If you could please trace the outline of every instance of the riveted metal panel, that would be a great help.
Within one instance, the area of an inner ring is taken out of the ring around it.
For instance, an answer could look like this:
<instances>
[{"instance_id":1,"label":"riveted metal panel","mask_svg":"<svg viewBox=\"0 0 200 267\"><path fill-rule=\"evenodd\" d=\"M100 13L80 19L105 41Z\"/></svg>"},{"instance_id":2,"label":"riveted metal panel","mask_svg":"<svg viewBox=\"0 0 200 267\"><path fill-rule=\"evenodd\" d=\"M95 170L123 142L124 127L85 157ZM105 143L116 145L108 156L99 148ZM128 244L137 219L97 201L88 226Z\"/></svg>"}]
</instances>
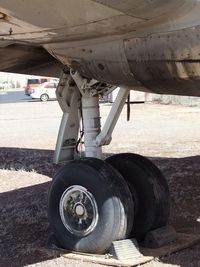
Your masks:
<instances>
[{"instance_id":1,"label":"riveted metal panel","mask_svg":"<svg viewBox=\"0 0 200 267\"><path fill-rule=\"evenodd\" d=\"M200 26L192 27L192 28L174 32L162 34L153 34L148 36L148 37L128 39L124 41L125 49L128 60L145 61L150 60L196 60L200 59Z\"/></svg>"},{"instance_id":2,"label":"riveted metal panel","mask_svg":"<svg viewBox=\"0 0 200 267\"><path fill-rule=\"evenodd\" d=\"M130 69L136 80L140 81L142 85L146 87L151 91L157 93L191 95L200 95L199 86L200 88L200 26L179 31L162 34L154 34L144 38L133 38L124 41L125 52Z\"/></svg>"}]
</instances>

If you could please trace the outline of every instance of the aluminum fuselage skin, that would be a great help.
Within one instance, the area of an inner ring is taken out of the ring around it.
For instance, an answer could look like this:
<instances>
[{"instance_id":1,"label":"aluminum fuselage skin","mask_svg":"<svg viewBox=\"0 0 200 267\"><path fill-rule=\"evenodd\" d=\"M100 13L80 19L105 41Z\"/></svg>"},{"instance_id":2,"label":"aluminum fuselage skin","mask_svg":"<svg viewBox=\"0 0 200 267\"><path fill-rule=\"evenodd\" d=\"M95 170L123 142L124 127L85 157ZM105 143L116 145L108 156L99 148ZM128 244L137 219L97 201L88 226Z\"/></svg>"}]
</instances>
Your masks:
<instances>
[{"instance_id":1,"label":"aluminum fuselage skin","mask_svg":"<svg viewBox=\"0 0 200 267\"><path fill-rule=\"evenodd\" d=\"M19 0L0 0L0 31L1 37L0 46L2 51L13 44L26 45L33 47L42 47L60 62L80 72L83 76L112 84L129 87L131 89L157 93L169 94L200 96L200 2L196 0L155 0L151 1L145 0L127 0L123 1L115 0L60 0L56 1L50 0L31 0L27 1Z\"/></svg>"}]
</instances>

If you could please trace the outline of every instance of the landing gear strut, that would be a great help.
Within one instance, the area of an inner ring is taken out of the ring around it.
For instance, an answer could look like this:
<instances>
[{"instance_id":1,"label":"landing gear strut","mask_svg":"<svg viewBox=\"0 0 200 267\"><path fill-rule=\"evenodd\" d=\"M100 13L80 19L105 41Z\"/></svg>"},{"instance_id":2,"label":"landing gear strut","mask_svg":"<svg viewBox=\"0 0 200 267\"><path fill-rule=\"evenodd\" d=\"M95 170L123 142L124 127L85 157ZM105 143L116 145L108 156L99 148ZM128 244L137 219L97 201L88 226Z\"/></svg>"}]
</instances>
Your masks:
<instances>
[{"instance_id":1,"label":"landing gear strut","mask_svg":"<svg viewBox=\"0 0 200 267\"><path fill-rule=\"evenodd\" d=\"M129 93L129 89L121 89L102 130L99 108L99 95L111 91L113 87L102 84L95 80L83 79L77 72L71 71L71 74L64 70L57 91L57 98L63 111L63 116L59 132L54 159L56 163L66 162L65 166L60 169L54 178L49 191L48 210L49 219L54 232L62 247L68 249L82 252L99 253L106 252L113 241L132 237L136 237L139 241L143 240L147 232L154 229L165 225L167 221L169 212L169 193L167 184L165 179L156 166L147 159L141 156L133 154L121 154L110 157L106 161L102 161L102 145L108 145L111 141L111 135ZM78 136L81 127L84 134L85 158L78 152L77 147L80 140Z\"/></svg>"}]
</instances>

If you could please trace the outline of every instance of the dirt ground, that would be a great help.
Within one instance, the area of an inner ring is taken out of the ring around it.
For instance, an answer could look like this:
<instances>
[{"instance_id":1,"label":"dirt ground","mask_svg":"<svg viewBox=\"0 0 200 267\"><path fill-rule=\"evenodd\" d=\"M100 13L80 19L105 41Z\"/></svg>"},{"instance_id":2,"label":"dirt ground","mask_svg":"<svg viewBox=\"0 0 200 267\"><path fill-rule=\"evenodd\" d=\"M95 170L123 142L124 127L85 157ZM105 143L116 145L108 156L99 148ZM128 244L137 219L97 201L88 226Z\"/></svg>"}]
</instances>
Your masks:
<instances>
[{"instance_id":1,"label":"dirt ground","mask_svg":"<svg viewBox=\"0 0 200 267\"><path fill-rule=\"evenodd\" d=\"M47 240L51 230L47 220L47 198L48 188L52 177L59 167L52 163L53 151L60 120L62 114L56 101L52 101L45 103L30 100L19 91L0 94L0 219L0 266L4 267L11 266L93 266L101 266L94 264L87 264L80 261L74 261L65 259L46 247ZM124 109L113 135L113 141L110 146L104 148L104 156L121 152L131 152L138 153L148 156L162 170L168 181L171 195L171 209L170 222L178 231L187 233L200 234L200 125L199 121L200 115L200 108L194 107L173 106L144 104L138 104L131 107L131 122L126 122L126 109ZM181 252L156 260L142 266L145 267L196 267L200 266L200 243ZM101 115L104 121L110 108L110 104L101 104Z\"/></svg>"}]
</instances>

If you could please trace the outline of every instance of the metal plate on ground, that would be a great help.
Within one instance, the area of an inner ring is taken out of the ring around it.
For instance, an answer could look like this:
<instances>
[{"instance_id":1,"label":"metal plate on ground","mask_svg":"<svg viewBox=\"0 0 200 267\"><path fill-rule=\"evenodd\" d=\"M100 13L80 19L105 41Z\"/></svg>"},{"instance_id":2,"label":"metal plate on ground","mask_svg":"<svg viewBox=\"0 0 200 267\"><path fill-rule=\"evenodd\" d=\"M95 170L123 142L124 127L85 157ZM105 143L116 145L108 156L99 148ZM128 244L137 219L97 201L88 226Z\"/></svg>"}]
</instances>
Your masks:
<instances>
[{"instance_id":1,"label":"metal plate on ground","mask_svg":"<svg viewBox=\"0 0 200 267\"><path fill-rule=\"evenodd\" d=\"M167 245L160 248L155 249L145 248L140 247L140 251L142 255L138 257L132 258L129 260L118 260L114 258L113 259L111 255L100 255L81 253L74 252L68 251L62 249L62 256L69 259L80 260L84 262L88 262L105 265L110 266L125 266L123 267L132 266L136 266L140 264L146 263L152 260L156 257L159 257L166 256L197 244L200 243L200 235L194 235L190 234L178 233L178 237L177 240ZM55 247L54 247L54 249L59 249Z\"/></svg>"},{"instance_id":2,"label":"metal plate on ground","mask_svg":"<svg viewBox=\"0 0 200 267\"><path fill-rule=\"evenodd\" d=\"M109 257L105 255L98 255L92 254L94 255L88 254L83 254L68 252L68 253L61 255L69 259L80 260L84 262L87 262L99 264L110 266L125 266L123 267L136 266L145 263L149 262L149 261L153 260L153 257L143 256L137 257L127 260L118 260L111 257Z\"/></svg>"}]
</instances>

